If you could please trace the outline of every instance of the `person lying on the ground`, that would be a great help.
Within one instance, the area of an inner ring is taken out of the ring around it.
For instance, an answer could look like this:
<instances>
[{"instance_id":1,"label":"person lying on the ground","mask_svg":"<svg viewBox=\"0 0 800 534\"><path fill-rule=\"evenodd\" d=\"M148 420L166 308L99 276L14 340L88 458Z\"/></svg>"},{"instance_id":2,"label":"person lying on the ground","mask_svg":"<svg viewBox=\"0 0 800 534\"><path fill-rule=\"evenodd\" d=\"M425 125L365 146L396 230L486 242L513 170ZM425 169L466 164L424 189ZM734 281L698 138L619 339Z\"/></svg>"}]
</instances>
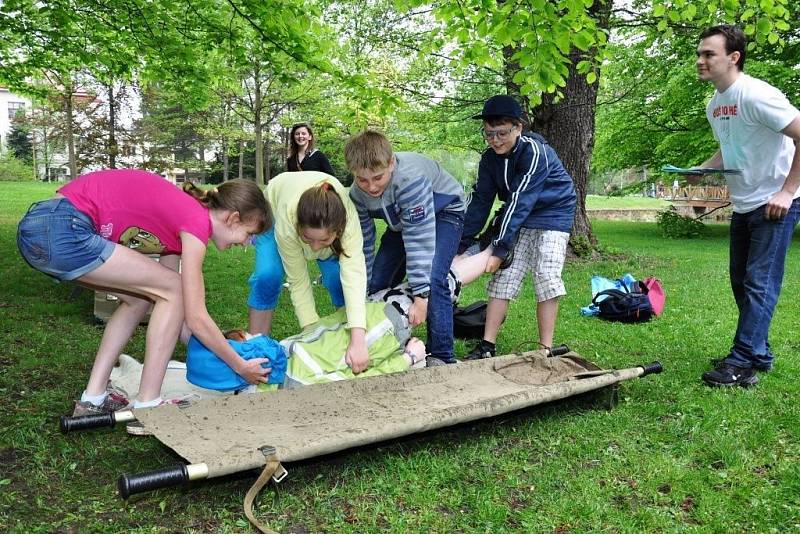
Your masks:
<instances>
[{"instance_id":1,"label":"person lying on the ground","mask_svg":"<svg viewBox=\"0 0 800 534\"><path fill-rule=\"evenodd\" d=\"M279 385L287 387L342 380L356 377L345 361L345 351L350 341L345 326L347 321L345 309L341 309L321 319L298 334L285 339L279 343L264 335L252 336L240 330L227 332L229 343L243 358L266 357L269 361L263 365L271 366L270 383L253 388L241 381L216 357L194 338L188 339L187 362L187 379L195 385L210 389L229 391L259 391L273 389ZM425 344L412 336L408 317L414 298L408 283L396 287L378 292L370 296L366 305L367 325L366 339L369 356L369 367L357 376L366 377L403 371L413 367L423 367L426 362ZM491 252L491 248L453 263L447 282L452 303L457 301L462 284L467 284L482 274ZM440 363L429 357L428 365Z\"/></svg>"},{"instance_id":2,"label":"person lying on the ground","mask_svg":"<svg viewBox=\"0 0 800 534\"><path fill-rule=\"evenodd\" d=\"M387 374L425 365L425 346L418 338L409 338L408 320L399 314L394 305L384 302L370 302L366 304L367 318L367 346L369 354L369 368L356 376L345 360L345 351L350 339L346 330L346 313L343 308L332 314L324 317L301 333L278 342L263 334L253 336L241 330L228 332L229 344L245 359L252 357L268 358L271 369L270 383L255 387L241 381L224 362L192 336L187 347L187 381L204 388L225 391L249 392L266 391L282 387L292 388L304 385Z\"/></svg>"}]
</instances>

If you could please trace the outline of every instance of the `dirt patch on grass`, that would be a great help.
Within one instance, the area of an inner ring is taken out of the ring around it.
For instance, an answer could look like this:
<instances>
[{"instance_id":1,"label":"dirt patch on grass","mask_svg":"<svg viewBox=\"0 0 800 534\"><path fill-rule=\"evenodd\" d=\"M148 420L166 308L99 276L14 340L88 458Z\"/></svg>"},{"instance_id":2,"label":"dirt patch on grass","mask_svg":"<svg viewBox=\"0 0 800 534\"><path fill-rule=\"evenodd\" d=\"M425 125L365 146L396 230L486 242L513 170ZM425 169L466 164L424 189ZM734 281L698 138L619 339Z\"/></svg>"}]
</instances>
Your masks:
<instances>
[{"instance_id":1,"label":"dirt patch on grass","mask_svg":"<svg viewBox=\"0 0 800 534\"><path fill-rule=\"evenodd\" d=\"M33 491L26 479L27 469L27 462L24 454L16 448L8 448L0 449L0 463L3 467L3 473L0 477L11 481L2 487L3 493L19 495L20 502L29 501L33 496Z\"/></svg>"},{"instance_id":2,"label":"dirt patch on grass","mask_svg":"<svg viewBox=\"0 0 800 534\"><path fill-rule=\"evenodd\" d=\"M16 449L12 448L5 448L0 450L0 463L10 472L12 471L13 467L12 463L16 462L17 458L17 453Z\"/></svg>"}]
</instances>

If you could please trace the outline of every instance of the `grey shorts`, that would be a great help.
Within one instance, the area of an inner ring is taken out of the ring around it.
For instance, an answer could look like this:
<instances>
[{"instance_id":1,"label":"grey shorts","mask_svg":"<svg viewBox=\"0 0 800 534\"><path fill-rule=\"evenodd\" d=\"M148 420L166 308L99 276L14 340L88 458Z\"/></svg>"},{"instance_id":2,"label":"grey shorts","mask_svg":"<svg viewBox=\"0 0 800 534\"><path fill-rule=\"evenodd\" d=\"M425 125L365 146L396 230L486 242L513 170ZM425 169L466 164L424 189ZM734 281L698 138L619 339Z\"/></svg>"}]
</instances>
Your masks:
<instances>
[{"instance_id":1,"label":"grey shorts","mask_svg":"<svg viewBox=\"0 0 800 534\"><path fill-rule=\"evenodd\" d=\"M530 271L532 275L537 303L566 295L566 291L561 275L566 255L569 233L559 231L521 228L518 237L511 265L504 269L496 271L487 286L488 295L493 298L508 300L516 299L520 292L526 274Z\"/></svg>"}]
</instances>

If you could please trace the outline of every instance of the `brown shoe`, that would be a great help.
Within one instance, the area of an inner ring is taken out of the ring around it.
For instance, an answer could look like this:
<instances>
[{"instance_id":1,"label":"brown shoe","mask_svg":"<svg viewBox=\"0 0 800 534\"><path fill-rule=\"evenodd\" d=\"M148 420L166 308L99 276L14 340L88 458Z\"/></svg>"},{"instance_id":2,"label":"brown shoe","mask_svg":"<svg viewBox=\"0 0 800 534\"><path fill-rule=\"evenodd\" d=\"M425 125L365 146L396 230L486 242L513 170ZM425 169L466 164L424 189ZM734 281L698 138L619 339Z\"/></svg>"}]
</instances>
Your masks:
<instances>
[{"instance_id":1,"label":"brown shoe","mask_svg":"<svg viewBox=\"0 0 800 534\"><path fill-rule=\"evenodd\" d=\"M120 388L114 386L109 382L106 390L107 394L106 399L99 407L87 401L76 401L73 413L73 417L89 415L95 415L109 413L121 410L129 407L131 403L126 392Z\"/></svg>"}]
</instances>

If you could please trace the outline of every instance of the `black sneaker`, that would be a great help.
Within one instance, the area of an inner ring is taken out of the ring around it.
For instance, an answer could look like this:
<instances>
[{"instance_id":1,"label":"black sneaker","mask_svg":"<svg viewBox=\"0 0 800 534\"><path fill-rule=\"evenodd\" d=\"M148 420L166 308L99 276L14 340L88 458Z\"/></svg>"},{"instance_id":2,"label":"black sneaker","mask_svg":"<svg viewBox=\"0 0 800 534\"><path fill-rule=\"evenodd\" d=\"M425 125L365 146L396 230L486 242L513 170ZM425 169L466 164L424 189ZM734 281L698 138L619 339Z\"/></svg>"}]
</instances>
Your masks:
<instances>
[{"instance_id":1,"label":"black sneaker","mask_svg":"<svg viewBox=\"0 0 800 534\"><path fill-rule=\"evenodd\" d=\"M723 363L720 363L714 370L707 372L702 375L702 379L707 385L717 387L729 387L736 386L747 387L755 385L759 382L754 369L750 368L743 368Z\"/></svg>"},{"instance_id":2,"label":"black sneaker","mask_svg":"<svg viewBox=\"0 0 800 534\"><path fill-rule=\"evenodd\" d=\"M495 349L491 349L487 347L482 343L478 343L463 359L467 361L470 361L494 357L496 354Z\"/></svg>"},{"instance_id":3,"label":"black sneaker","mask_svg":"<svg viewBox=\"0 0 800 534\"><path fill-rule=\"evenodd\" d=\"M771 371L773 367L773 364L761 365L757 364L753 364L753 369L757 371L767 373ZM725 358L713 358L708 361L715 368L722 364L725 360Z\"/></svg>"}]
</instances>

